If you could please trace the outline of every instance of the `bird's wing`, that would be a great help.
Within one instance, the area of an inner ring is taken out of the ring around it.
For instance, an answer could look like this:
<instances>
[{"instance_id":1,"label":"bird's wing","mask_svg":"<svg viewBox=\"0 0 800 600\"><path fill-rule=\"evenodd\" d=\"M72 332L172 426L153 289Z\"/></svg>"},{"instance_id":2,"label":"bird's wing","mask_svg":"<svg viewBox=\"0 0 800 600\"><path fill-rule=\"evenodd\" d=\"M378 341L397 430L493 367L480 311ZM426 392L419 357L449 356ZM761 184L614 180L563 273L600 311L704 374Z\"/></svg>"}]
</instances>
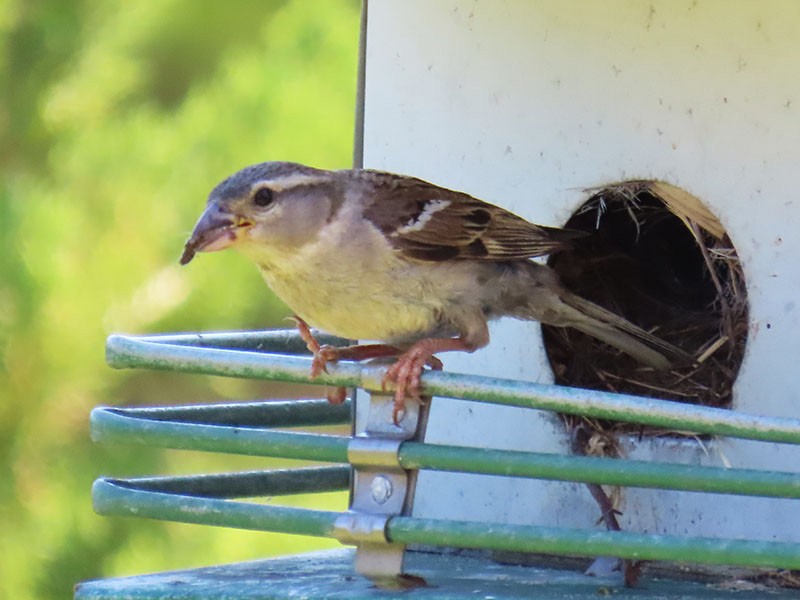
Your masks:
<instances>
[{"instance_id":1,"label":"bird's wing","mask_svg":"<svg viewBox=\"0 0 800 600\"><path fill-rule=\"evenodd\" d=\"M535 225L506 210L459 192L451 191L417 179L372 172L367 172L372 184L370 198L365 207L364 216L380 229L395 248L409 257L419 260L435 261L459 259L505 260L529 258L546 254L569 247L571 241L586 234L579 232Z\"/></svg>"}]
</instances>

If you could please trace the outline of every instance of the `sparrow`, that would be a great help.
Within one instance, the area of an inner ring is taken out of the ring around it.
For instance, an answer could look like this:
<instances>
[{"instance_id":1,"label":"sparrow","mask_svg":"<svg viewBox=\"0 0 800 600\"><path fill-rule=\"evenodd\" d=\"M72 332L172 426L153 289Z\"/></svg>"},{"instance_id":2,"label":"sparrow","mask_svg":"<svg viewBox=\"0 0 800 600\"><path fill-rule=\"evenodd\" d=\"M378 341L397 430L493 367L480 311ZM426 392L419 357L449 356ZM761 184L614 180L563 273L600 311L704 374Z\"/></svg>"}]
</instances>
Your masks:
<instances>
[{"instance_id":1,"label":"sparrow","mask_svg":"<svg viewBox=\"0 0 800 600\"><path fill-rule=\"evenodd\" d=\"M436 354L447 351L472 352L489 344L488 322L501 316L578 329L632 356L645 365L662 371L677 361L692 360L686 353L617 315L568 291L551 268L529 259L565 249L585 233L534 224L502 208L457 191L450 190L416 178L368 169L324 170L289 162L266 162L245 167L215 186L179 261L184 266L198 253L234 248L255 263L269 287L295 313L299 331L314 356L311 375L318 376L330 361L398 357L383 377L384 389L394 383L394 421L401 419L407 395L419 400L423 367L443 368ZM338 348L318 345L308 325L347 339L377 342Z\"/></svg>"}]
</instances>

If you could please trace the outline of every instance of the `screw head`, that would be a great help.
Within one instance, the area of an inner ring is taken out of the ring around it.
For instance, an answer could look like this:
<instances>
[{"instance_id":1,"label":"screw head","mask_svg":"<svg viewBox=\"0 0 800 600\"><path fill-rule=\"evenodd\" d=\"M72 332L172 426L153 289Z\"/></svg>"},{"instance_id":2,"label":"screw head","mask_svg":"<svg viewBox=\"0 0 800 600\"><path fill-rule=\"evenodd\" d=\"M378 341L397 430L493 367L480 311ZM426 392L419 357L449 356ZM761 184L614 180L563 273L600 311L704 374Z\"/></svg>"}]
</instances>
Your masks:
<instances>
[{"instance_id":1,"label":"screw head","mask_svg":"<svg viewBox=\"0 0 800 600\"><path fill-rule=\"evenodd\" d=\"M380 475L375 476L370 485L371 494L374 501L379 504L385 503L391 496L393 492L393 487L391 481L387 476L378 474Z\"/></svg>"}]
</instances>

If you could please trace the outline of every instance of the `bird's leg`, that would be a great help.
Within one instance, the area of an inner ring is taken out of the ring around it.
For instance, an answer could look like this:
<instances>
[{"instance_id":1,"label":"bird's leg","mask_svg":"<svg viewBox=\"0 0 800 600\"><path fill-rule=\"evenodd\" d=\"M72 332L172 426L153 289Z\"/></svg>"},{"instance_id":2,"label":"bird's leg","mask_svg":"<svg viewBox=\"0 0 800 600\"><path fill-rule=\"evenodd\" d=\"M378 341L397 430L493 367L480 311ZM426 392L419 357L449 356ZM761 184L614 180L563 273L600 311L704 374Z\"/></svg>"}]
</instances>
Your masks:
<instances>
[{"instance_id":1,"label":"bird's leg","mask_svg":"<svg viewBox=\"0 0 800 600\"><path fill-rule=\"evenodd\" d=\"M313 354L313 359L311 371L311 378L314 378L323 372L327 372L326 364L330 360L336 360L334 358L323 354L323 348L313 335L307 323L296 315L291 318L294 320L301 339L305 342L308 349Z\"/></svg>"},{"instance_id":2,"label":"bird's leg","mask_svg":"<svg viewBox=\"0 0 800 600\"><path fill-rule=\"evenodd\" d=\"M420 398L421 375L426 364L435 370L442 370L442 362L433 355L439 352L458 350L472 352L477 348L476 344L467 341L462 337L456 338L429 338L418 341L400 356L397 361L387 371L383 378L382 384L385 388L392 381L395 385L393 420L397 425L404 407L407 394L416 400Z\"/></svg>"},{"instance_id":3,"label":"bird's leg","mask_svg":"<svg viewBox=\"0 0 800 600\"><path fill-rule=\"evenodd\" d=\"M312 366L312 378L323 372L327 372L327 363L342 360L364 361L368 359L396 357L403 354L403 350L394 346L383 344L361 344L339 347L328 345L320 345L311 332L307 324L299 317L293 316L301 337L314 357L314 362ZM441 370L441 363L436 357L432 357L425 363L432 368Z\"/></svg>"},{"instance_id":4,"label":"bird's leg","mask_svg":"<svg viewBox=\"0 0 800 600\"><path fill-rule=\"evenodd\" d=\"M404 352L396 347L384 344L372 344L354 345L342 347L336 347L329 345L320 345L312 333L307 323L301 317L294 315L294 320L300 336L313 356L311 375L312 379L327 371L327 363L342 360L353 360L358 361L377 358L395 357L400 355ZM332 404L340 404L346 399L346 387L336 387L333 391L327 393L327 399ZM436 357L430 356L424 363L437 370L441 370L442 364Z\"/></svg>"},{"instance_id":5,"label":"bird's leg","mask_svg":"<svg viewBox=\"0 0 800 600\"><path fill-rule=\"evenodd\" d=\"M329 351L336 349L328 345L320 345L318 341L314 337L307 323L297 315L293 317L300 336L313 356L312 366L310 375L312 379L316 377L323 372L327 372L327 362L338 360L338 355ZM342 386L337 386L332 391L326 388L326 398L330 404L342 404L346 398L346 388Z\"/></svg>"},{"instance_id":6,"label":"bird's leg","mask_svg":"<svg viewBox=\"0 0 800 600\"><path fill-rule=\"evenodd\" d=\"M402 350L393 346L384 344L360 344L335 348L338 355L337 360L347 360L360 361L370 359L379 358L394 357L402 354Z\"/></svg>"}]
</instances>

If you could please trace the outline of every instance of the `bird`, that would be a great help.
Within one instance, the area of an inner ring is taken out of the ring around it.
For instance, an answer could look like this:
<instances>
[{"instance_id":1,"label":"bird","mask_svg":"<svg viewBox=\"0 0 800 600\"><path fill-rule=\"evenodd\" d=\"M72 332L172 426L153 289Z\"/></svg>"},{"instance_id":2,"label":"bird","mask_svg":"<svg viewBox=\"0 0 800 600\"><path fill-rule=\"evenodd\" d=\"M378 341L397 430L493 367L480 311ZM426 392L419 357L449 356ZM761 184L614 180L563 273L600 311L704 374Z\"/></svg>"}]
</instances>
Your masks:
<instances>
[{"instance_id":1,"label":"bird","mask_svg":"<svg viewBox=\"0 0 800 600\"><path fill-rule=\"evenodd\" d=\"M691 356L618 315L565 289L553 269L530 259L569 248L586 233L534 224L506 209L414 177L368 169L325 170L290 162L273 161L250 165L234 173L214 187L179 260L185 266L198 253L234 248L256 264L268 286L294 312L298 329L313 355L311 377L326 371L329 362L387 357L397 358L383 376L384 389L394 386L394 423L403 418L406 398L421 399L421 377L426 366L439 371L443 366L436 354L449 351L474 352L490 343L489 321L506 317L577 329L614 347L653 369L667 370L676 362L691 361ZM375 342L335 348L318 344L310 327L350 340ZM344 400L342 390L329 400Z\"/></svg>"}]
</instances>

